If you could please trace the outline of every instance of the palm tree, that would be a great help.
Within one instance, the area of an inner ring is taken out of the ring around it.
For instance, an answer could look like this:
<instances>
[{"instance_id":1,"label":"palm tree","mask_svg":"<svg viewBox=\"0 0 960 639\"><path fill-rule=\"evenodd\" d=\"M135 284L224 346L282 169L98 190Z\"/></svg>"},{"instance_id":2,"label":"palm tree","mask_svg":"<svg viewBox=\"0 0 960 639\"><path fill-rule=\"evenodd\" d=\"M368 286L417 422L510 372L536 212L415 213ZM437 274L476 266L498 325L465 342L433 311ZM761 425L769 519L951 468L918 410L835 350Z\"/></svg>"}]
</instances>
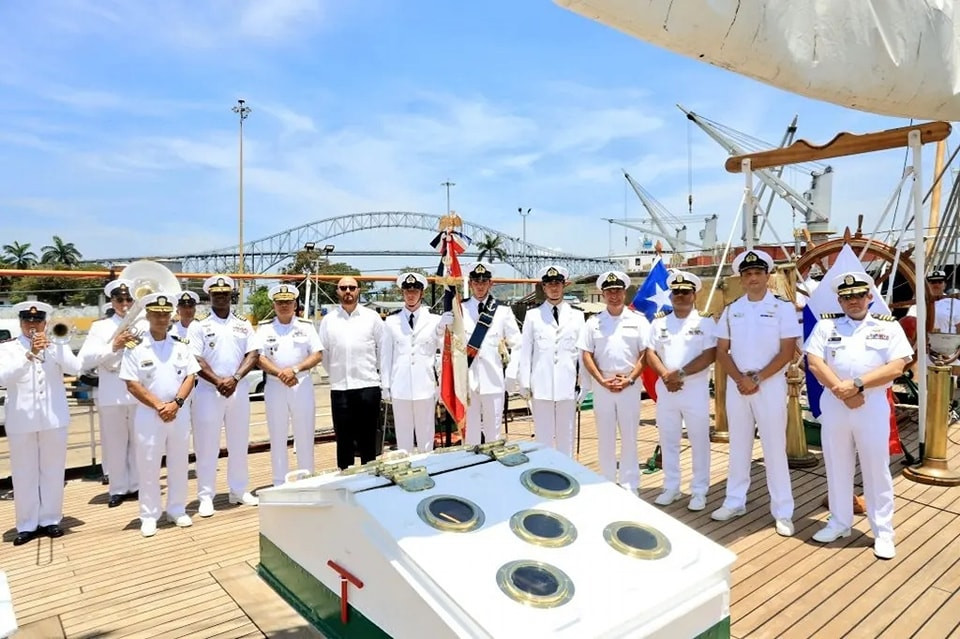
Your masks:
<instances>
[{"instance_id":1,"label":"palm tree","mask_svg":"<svg viewBox=\"0 0 960 639\"><path fill-rule=\"evenodd\" d=\"M31 243L21 244L15 241L11 244L2 246L3 255L14 269L27 269L37 263L37 255L30 250Z\"/></svg>"},{"instance_id":2,"label":"palm tree","mask_svg":"<svg viewBox=\"0 0 960 639\"><path fill-rule=\"evenodd\" d=\"M62 264L66 266L74 266L79 264L82 257L82 255L72 242L64 242L59 236L53 235L53 244L41 247L42 254L41 258L41 262L45 264L55 263Z\"/></svg>"},{"instance_id":3,"label":"palm tree","mask_svg":"<svg viewBox=\"0 0 960 639\"><path fill-rule=\"evenodd\" d=\"M489 256L492 263L498 259L505 262L506 257L506 253L502 246L502 237L498 235L494 235L486 234L483 240L477 243L477 247L479 250L478 261L483 261L484 256Z\"/></svg>"}]
</instances>

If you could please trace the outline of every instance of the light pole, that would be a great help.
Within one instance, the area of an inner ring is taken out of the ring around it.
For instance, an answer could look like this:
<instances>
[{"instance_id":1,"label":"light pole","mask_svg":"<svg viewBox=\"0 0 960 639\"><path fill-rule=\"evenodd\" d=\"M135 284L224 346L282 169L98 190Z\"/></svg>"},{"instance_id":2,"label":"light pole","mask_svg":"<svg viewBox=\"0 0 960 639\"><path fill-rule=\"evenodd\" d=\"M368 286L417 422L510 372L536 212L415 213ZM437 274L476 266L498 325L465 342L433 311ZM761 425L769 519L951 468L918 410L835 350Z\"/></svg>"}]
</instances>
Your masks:
<instances>
[{"instance_id":1,"label":"light pole","mask_svg":"<svg viewBox=\"0 0 960 639\"><path fill-rule=\"evenodd\" d=\"M238 99L237 104L232 107L232 111L239 115L239 241L238 248L239 264L238 266L240 275L244 273L244 253L243 248L244 244L243 235L244 192L243 185L243 126L244 120L248 117L251 111L250 107L246 106L244 99ZM238 283L239 289L239 304L242 314L244 302L244 284L242 280Z\"/></svg>"},{"instance_id":2,"label":"light pole","mask_svg":"<svg viewBox=\"0 0 960 639\"><path fill-rule=\"evenodd\" d=\"M522 218L523 223L522 230L522 240L523 244L522 249L522 262L525 269L527 266L526 261L527 253L526 221L527 218L533 209L529 208L524 212L522 207L518 207L518 212ZM525 272L520 275L526 276Z\"/></svg>"},{"instance_id":3,"label":"light pole","mask_svg":"<svg viewBox=\"0 0 960 639\"><path fill-rule=\"evenodd\" d=\"M449 180L440 184L446 188L446 214L449 214L451 210L450 201L450 187L457 185Z\"/></svg>"}]
</instances>

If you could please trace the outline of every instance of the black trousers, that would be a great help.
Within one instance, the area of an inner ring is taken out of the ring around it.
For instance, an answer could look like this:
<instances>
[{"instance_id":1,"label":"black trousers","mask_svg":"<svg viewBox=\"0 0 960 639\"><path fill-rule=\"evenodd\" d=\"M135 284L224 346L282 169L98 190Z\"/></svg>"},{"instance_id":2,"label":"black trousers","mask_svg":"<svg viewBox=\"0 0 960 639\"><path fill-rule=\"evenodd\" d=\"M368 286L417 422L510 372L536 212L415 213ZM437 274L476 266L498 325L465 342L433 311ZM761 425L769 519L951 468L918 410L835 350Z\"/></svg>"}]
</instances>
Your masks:
<instances>
[{"instance_id":1,"label":"black trousers","mask_svg":"<svg viewBox=\"0 0 960 639\"><path fill-rule=\"evenodd\" d=\"M377 455L377 438L380 427L379 423L380 415L381 391L379 386L341 391L331 389L331 407L337 447L337 465L342 470L354 464L355 452L360 456L362 464L374 460Z\"/></svg>"}]
</instances>

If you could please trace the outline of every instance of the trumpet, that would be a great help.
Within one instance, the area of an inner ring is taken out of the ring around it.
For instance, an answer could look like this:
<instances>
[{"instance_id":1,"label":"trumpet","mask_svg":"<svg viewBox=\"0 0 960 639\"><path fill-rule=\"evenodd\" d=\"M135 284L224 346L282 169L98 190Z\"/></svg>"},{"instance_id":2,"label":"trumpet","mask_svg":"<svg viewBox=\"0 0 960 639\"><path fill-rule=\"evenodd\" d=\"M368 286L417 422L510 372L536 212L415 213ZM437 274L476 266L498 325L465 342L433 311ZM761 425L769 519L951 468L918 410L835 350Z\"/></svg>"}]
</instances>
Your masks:
<instances>
[{"instance_id":1,"label":"trumpet","mask_svg":"<svg viewBox=\"0 0 960 639\"><path fill-rule=\"evenodd\" d=\"M36 355L36 359L41 362L45 362L45 352L52 346L63 346L68 345L70 340L73 329L67 324L63 322L58 322L48 329L44 334L49 344ZM31 342L36 339L37 332L34 328L30 333Z\"/></svg>"}]
</instances>

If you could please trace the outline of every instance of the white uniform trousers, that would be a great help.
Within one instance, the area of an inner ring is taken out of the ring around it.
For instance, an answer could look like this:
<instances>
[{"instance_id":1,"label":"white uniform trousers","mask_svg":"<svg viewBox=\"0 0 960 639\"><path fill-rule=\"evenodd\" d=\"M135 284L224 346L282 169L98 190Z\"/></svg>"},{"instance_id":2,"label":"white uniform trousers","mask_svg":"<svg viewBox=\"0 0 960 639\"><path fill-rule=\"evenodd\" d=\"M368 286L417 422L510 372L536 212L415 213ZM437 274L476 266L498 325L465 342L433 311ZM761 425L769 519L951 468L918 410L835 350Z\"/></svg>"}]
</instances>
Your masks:
<instances>
[{"instance_id":1,"label":"white uniform trousers","mask_svg":"<svg viewBox=\"0 0 960 639\"><path fill-rule=\"evenodd\" d=\"M106 471L109 476L109 494L114 495L121 495L138 490L136 435L134 424L134 415L137 407L134 403L127 405L115 405L99 407L102 445L104 452L103 457Z\"/></svg>"},{"instance_id":2,"label":"white uniform trousers","mask_svg":"<svg viewBox=\"0 0 960 639\"><path fill-rule=\"evenodd\" d=\"M40 526L59 524L62 518L67 442L67 428L58 428L18 434L7 433L9 448L17 532L33 532Z\"/></svg>"},{"instance_id":3,"label":"white uniform trousers","mask_svg":"<svg viewBox=\"0 0 960 639\"><path fill-rule=\"evenodd\" d=\"M504 393L486 394L480 394L473 391L469 391L466 419L466 430L465 443L469 445L479 445L481 441L481 431L487 443L500 439L505 398Z\"/></svg>"},{"instance_id":4,"label":"white uniform trousers","mask_svg":"<svg viewBox=\"0 0 960 639\"><path fill-rule=\"evenodd\" d=\"M868 394L864 406L851 410L827 391L821 398L821 425L822 447L826 468L831 521L844 528L850 528L853 523L853 499L856 456L859 457L867 515L875 537L893 539L894 490L889 465L890 410L885 393L876 391Z\"/></svg>"},{"instance_id":5,"label":"white uniform trousers","mask_svg":"<svg viewBox=\"0 0 960 639\"><path fill-rule=\"evenodd\" d=\"M690 486L690 494L706 496L710 483L709 387L707 378L686 382L682 389L674 393L668 392L662 380L657 381L656 421L658 429L664 475L664 491L681 491L680 455L683 425L685 425L692 450L693 477Z\"/></svg>"},{"instance_id":6,"label":"white uniform trousers","mask_svg":"<svg viewBox=\"0 0 960 639\"><path fill-rule=\"evenodd\" d=\"M310 378L306 377L294 387L288 387L276 378L268 378L264 391L265 410L270 442L272 474L274 486L283 485L288 469L287 441L291 422L293 432L297 469L314 473L315 398L313 385Z\"/></svg>"},{"instance_id":7,"label":"white uniform trousers","mask_svg":"<svg viewBox=\"0 0 960 639\"><path fill-rule=\"evenodd\" d=\"M635 493L640 482L637 447L637 436L640 414L639 388L635 385L617 393L613 393L597 384L593 389L595 418L598 442L598 454L601 473L609 480L626 486ZM621 441L619 476L617 470L616 442L618 427Z\"/></svg>"},{"instance_id":8,"label":"white uniform trousers","mask_svg":"<svg viewBox=\"0 0 960 639\"><path fill-rule=\"evenodd\" d=\"M764 461L767 488L770 495L770 508L774 519L792 519L794 508L790 474L786 453L787 385L785 376L779 373L761 383L758 393L742 397L731 379L725 395L729 434L729 464L725 499L722 507L730 509L744 508L750 484L751 466L755 427L759 429Z\"/></svg>"},{"instance_id":9,"label":"white uniform trousers","mask_svg":"<svg viewBox=\"0 0 960 639\"><path fill-rule=\"evenodd\" d=\"M531 410L534 422L536 441L551 447L568 456L573 456L574 425L576 410L576 400L562 400L558 401L531 399Z\"/></svg>"},{"instance_id":10,"label":"white uniform trousers","mask_svg":"<svg viewBox=\"0 0 960 639\"><path fill-rule=\"evenodd\" d=\"M225 427L228 456L227 469L227 481L230 493L241 495L246 492L249 480L247 462L249 438L250 406L247 384L239 383L234 394L228 398L223 397L209 384L201 383L194 394L193 425L193 437L196 460L197 489L198 499L213 499L216 494L216 475L220 444L220 432Z\"/></svg>"},{"instance_id":11,"label":"white uniform trousers","mask_svg":"<svg viewBox=\"0 0 960 639\"><path fill-rule=\"evenodd\" d=\"M405 400L395 399L391 400L398 449L412 452L415 446L420 451L426 452L433 450L436 427L436 400L432 398L416 400Z\"/></svg>"},{"instance_id":12,"label":"white uniform trousers","mask_svg":"<svg viewBox=\"0 0 960 639\"><path fill-rule=\"evenodd\" d=\"M175 517L185 514L188 480L188 465L190 430L189 411L181 409L173 422L163 423L156 411L144 407L138 408L135 418L137 438L137 458L140 480L139 505L140 519L158 519L163 512L160 485L161 459L166 454L167 488L167 501L166 512Z\"/></svg>"}]
</instances>

